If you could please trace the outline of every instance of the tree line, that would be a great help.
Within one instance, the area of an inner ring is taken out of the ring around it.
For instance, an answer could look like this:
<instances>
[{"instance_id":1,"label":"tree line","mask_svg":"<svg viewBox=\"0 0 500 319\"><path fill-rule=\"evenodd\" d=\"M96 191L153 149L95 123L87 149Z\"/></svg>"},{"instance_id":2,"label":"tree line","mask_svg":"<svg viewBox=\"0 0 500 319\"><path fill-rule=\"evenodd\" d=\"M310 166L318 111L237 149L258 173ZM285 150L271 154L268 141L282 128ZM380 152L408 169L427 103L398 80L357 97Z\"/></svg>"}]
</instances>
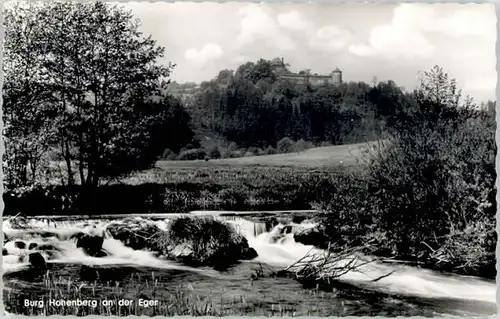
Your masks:
<instances>
[{"instance_id":1,"label":"tree line","mask_svg":"<svg viewBox=\"0 0 500 319\"><path fill-rule=\"evenodd\" d=\"M45 177L48 171L61 170L59 183L95 186L138 170L150 168L166 152L174 154L201 149L205 137L225 141L245 150L275 148L290 149L285 140L303 141L309 145L356 143L388 135L411 118L409 111L418 102L418 92L406 92L392 81L369 84L362 82L354 82L317 86L296 83L281 79L271 60L262 59L240 65L235 71L223 70L212 80L203 82L198 88L193 82L183 86L188 95L170 94L180 86L169 81L176 64L162 65L157 61L165 55L165 50L152 37L140 33L140 23L129 11L97 1L85 4L64 2L45 4L15 5L5 10L5 36L3 106L5 149L4 163L5 183L14 187L33 185ZM444 71L436 66L428 80L429 91L442 80ZM438 101L437 105L443 102L457 106L456 101Z\"/></svg>"},{"instance_id":2,"label":"tree line","mask_svg":"<svg viewBox=\"0 0 500 319\"><path fill-rule=\"evenodd\" d=\"M355 82L317 86L302 84L280 78L272 64L272 60L261 59L255 62L248 62L238 67L235 71L223 69L213 80L202 82L198 90L183 99L186 107L192 115L195 131L203 135L210 134L235 143L245 148L254 147L265 148L269 146L275 147L278 141L284 138L289 138L296 141L303 140L315 143L326 142L333 144L343 144L369 140L382 131L388 117L394 112L394 102L391 98L402 94L402 90L392 81L378 84L374 86L361 82Z\"/></svg>"}]
</instances>

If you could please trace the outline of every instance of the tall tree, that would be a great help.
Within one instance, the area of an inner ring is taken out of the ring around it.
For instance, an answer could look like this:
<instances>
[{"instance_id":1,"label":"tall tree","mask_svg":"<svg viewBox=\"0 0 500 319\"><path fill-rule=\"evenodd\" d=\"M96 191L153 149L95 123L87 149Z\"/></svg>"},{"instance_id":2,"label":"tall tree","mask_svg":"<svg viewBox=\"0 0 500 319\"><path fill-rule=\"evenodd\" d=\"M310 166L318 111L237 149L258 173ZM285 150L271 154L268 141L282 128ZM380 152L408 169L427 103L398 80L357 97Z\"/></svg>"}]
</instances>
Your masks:
<instances>
[{"instance_id":1,"label":"tall tree","mask_svg":"<svg viewBox=\"0 0 500 319\"><path fill-rule=\"evenodd\" d=\"M31 22L33 28L39 36L40 47L33 51L38 60L37 65L27 67L43 74L36 79L37 85L42 86L45 92L50 92L50 106L43 119L50 122L56 131L56 144L65 160L68 177L68 183L72 183L76 167L82 184L96 187L103 178L114 177L136 170L147 168L155 161L155 155L150 152L159 148L151 132L157 132L168 116L179 113L167 111L178 103L166 97L161 86L169 76L174 65L158 65L158 59L164 56L164 48L158 46L152 38L144 36L139 30L139 21L134 19L131 13L117 6L112 6L99 1L91 3L79 3L63 2L17 7L15 12L7 12L11 19L6 21L7 43L16 39L14 35L25 30L25 26ZM16 63L25 64L27 59L10 51L7 45L7 54ZM7 77L6 81L18 85L19 80L14 77ZM11 112L6 112L7 123ZM29 46L31 42L25 40L25 45ZM26 96L34 95L28 92Z\"/></svg>"}]
</instances>

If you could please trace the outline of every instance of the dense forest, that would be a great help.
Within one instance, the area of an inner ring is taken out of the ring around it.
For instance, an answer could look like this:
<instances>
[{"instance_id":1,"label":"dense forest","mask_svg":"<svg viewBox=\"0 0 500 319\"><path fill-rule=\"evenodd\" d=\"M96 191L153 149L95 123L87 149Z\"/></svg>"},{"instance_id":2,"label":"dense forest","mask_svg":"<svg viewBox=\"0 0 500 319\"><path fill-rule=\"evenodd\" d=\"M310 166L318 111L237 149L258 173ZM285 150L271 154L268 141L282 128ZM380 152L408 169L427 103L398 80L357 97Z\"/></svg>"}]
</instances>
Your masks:
<instances>
[{"instance_id":1,"label":"dense forest","mask_svg":"<svg viewBox=\"0 0 500 319\"><path fill-rule=\"evenodd\" d=\"M195 138L190 147L196 148L209 145L214 149L224 141L244 151L227 155L234 156L244 154L255 155L296 150L284 141L302 141L297 146L297 150L316 145L334 145L363 142L377 139L389 133L397 125L407 106L415 102L414 92L406 92L393 81L375 83L353 82L315 86L295 82L280 78L273 65L273 60L261 59L255 62L248 62L239 66L236 71L223 70L213 79L197 85L193 83L179 84L175 82L170 84L168 91L179 98L191 117L191 127L195 133ZM439 81L446 73L436 66L428 75ZM491 110L495 103L490 101L483 108ZM212 156L218 152L207 150ZM206 153L199 152L200 157ZM171 154L167 151L166 158Z\"/></svg>"}]
</instances>

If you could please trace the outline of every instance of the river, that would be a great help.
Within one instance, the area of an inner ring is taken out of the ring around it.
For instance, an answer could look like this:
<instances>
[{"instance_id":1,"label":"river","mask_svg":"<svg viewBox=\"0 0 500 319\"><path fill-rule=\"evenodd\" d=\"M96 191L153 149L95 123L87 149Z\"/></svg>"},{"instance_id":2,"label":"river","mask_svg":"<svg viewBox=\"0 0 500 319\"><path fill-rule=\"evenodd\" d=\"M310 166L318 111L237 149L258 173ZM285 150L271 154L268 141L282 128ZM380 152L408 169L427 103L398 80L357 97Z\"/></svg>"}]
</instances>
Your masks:
<instances>
[{"instance_id":1,"label":"river","mask_svg":"<svg viewBox=\"0 0 500 319\"><path fill-rule=\"evenodd\" d=\"M361 272L350 272L341 277L335 289L324 291L311 288L307 289L291 278L261 278L257 280L250 279L256 269L273 270L284 268L292 264L314 248L294 241L293 230L315 226L310 222L280 224L267 231L265 223L251 220L245 214L226 216L220 212L193 212L189 215L211 215L234 225L260 255L254 260L242 262L228 270L218 271L203 267L195 268L156 257L153 252L130 249L104 232L107 224L120 217L104 216L97 218L40 217L30 220L28 229L15 229L5 217L3 223L3 231L8 237L22 240L27 244L25 249L17 248L12 240L5 244L8 254L3 256L4 294L44 294L43 280L31 278L27 270L29 266L26 254L27 248L31 243L53 245L59 252L47 259L52 266L51 271L61 281L81 281L84 286L87 280L82 273L82 267L89 266L110 270L109 276L116 276L116 280L126 282L132 279L143 281L152 275L160 282L158 291L165 299L170 294L182 292L193 296L205 298L216 296L213 300L218 307L239 308L243 314L248 307L274 311L279 308L285 308L295 315L344 316L402 316L475 315L488 316L496 314L496 282L478 278L442 273L411 266L378 262L370 263L363 267ZM108 253L108 257L96 258L87 256L70 238L71 234L83 231L92 234L105 234L103 249ZM151 217L160 228L166 228L173 215L145 215L136 218ZM44 236L43 231L57 233L56 237ZM291 226L292 232L283 232L284 226ZM392 274L377 281L372 281L388 273Z\"/></svg>"}]
</instances>

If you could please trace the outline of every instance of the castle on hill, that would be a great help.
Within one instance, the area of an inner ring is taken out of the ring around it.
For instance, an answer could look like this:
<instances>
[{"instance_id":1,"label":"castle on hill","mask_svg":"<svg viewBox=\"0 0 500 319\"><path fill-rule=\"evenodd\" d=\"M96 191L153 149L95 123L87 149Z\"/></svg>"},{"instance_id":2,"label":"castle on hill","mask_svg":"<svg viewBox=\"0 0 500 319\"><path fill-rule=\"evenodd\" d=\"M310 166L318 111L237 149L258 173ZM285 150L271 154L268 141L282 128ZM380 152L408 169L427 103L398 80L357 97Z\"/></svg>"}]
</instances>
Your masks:
<instances>
[{"instance_id":1,"label":"castle on hill","mask_svg":"<svg viewBox=\"0 0 500 319\"><path fill-rule=\"evenodd\" d=\"M309 84L312 86L318 86L332 84L337 85L342 83L342 72L338 67L334 70L328 75L310 74L309 70L296 73L290 72L287 68L283 58L278 58L271 61L271 65L280 79L284 79L289 80L298 84Z\"/></svg>"}]
</instances>

